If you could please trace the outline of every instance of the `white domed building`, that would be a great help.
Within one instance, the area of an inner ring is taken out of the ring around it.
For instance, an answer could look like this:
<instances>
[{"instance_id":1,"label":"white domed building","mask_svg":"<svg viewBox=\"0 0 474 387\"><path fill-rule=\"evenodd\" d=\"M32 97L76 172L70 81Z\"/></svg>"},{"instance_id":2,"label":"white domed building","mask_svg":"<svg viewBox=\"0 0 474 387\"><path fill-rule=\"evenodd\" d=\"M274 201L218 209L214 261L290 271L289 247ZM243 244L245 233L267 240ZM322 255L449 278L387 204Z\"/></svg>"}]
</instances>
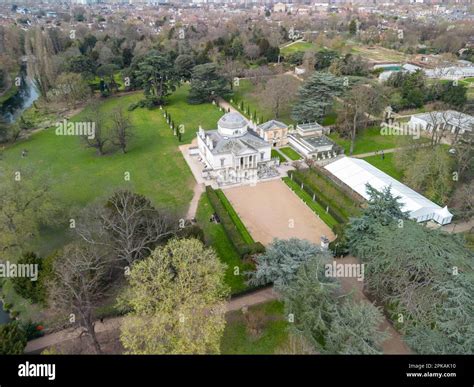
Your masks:
<instances>
[{"instance_id":1,"label":"white domed building","mask_svg":"<svg viewBox=\"0 0 474 387\"><path fill-rule=\"evenodd\" d=\"M219 185L256 182L257 180L279 175L276 169L276 160L271 158L271 145L265 141L249 128L249 122L240 114L236 112L230 112L221 117L217 124L217 130L205 131L200 127L197 137L200 158L206 164L202 174L216 180Z\"/></svg>"}]
</instances>

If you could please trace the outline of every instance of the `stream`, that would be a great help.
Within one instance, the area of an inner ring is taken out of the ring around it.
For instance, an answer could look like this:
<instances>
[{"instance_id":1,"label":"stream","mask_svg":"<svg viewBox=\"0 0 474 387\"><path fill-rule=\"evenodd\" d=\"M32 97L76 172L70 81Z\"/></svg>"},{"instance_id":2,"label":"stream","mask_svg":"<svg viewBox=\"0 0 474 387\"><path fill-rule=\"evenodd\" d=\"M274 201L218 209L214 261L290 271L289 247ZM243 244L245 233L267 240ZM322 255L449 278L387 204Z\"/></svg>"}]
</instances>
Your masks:
<instances>
[{"instance_id":1,"label":"stream","mask_svg":"<svg viewBox=\"0 0 474 387\"><path fill-rule=\"evenodd\" d=\"M31 79L27 77L25 69L21 73L22 80L18 92L10 98L0 104L0 116L8 123L14 123L23 113L27 109L39 98L39 93Z\"/></svg>"}]
</instances>

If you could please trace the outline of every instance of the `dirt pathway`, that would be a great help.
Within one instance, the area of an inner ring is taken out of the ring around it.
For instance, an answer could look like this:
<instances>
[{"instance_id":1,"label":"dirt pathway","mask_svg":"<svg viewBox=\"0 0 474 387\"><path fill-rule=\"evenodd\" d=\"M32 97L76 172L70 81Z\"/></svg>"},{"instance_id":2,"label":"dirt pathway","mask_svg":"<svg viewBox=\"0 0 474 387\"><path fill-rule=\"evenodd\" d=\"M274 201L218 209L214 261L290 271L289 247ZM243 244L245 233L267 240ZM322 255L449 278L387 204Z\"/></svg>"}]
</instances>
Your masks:
<instances>
[{"instance_id":1,"label":"dirt pathway","mask_svg":"<svg viewBox=\"0 0 474 387\"><path fill-rule=\"evenodd\" d=\"M390 149L385 149L378 151L371 152L360 154L354 154L351 156L347 156L350 157L359 158L363 158L371 156L379 155L381 156L383 150L383 154L392 153L399 151L403 148L392 148Z\"/></svg>"},{"instance_id":2,"label":"dirt pathway","mask_svg":"<svg viewBox=\"0 0 474 387\"><path fill-rule=\"evenodd\" d=\"M467 221L458 223L452 223L441 227L441 230L451 233L456 233L469 232L474 229L474 218Z\"/></svg>"},{"instance_id":3,"label":"dirt pathway","mask_svg":"<svg viewBox=\"0 0 474 387\"><path fill-rule=\"evenodd\" d=\"M192 199L188 210L186 215L186 219L190 220L195 218L200 198L202 194L205 190L205 188L204 184L200 184L196 183L194 187L194 194Z\"/></svg>"},{"instance_id":4,"label":"dirt pathway","mask_svg":"<svg viewBox=\"0 0 474 387\"><path fill-rule=\"evenodd\" d=\"M35 339L29 341L25 349L25 354L38 354L45 349L62 343L70 340L77 339L81 333L81 329L76 328L74 329L67 329L46 335L42 337ZM227 312L238 310L245 306L251 306L277 299L278 295L274 292L272 288L268 287L254 291L245 295L231 299L227 305ZM95 333L101 333L113 330L119 329L123 319L123 317L113 317L115 318L104 319L104 322L96 321L95 326Z\"/></svg>"},{"instance_id":5,"label":"dirt pathway","mask_svg":"<svg viewBox=\"0 0 474 387\"><path fill-rule=\"evenodd\" d=\"M286 47L288 47L295 44L300 42L304 42L304 39L302 38L297 40L296 40L285 44L281 46L280 45L280 49L282 49Z\"/></svg>"},{"instance_id":6,"label":"dirt pathway","mask_svg":"<svg viewBox=\"0 0 474 387\"><path fill-rule=\"evenodd\" d=\"M279 298L279 296L273 289L273 287L269 287L253 292L243 296L237 297L231 300L227 305L227 312L233 311L240 310L244 307L255 305L274 300Z\"/></svg>"},{"instance_id":7,"label":"dirt pathway","mask_svg":"<svg viewBox=\"0 0 474 387\"><path fill-rule=\"evenodd\" d=\"M219 98L218 96L217 101L220 107L222 107L225 111L226 112L236 112L244 116L245 118L245 114L241 112L233 106L227 101L220 97Z\"/></svg>"},{"instance_id":8,"label":"dirt pathway","mask_svg":"<svg viewBox=\"0 0 474 387\"><path fill-rule=\"evenodd\" d=\"M384 354L412 354L411 350L403 340L401 335L396 331L385 316L384 319L379 328L383 331L389 333L390 337L382 343L382 350ZM363 281L358 281L357 278L350 278L344 277L339 279L342 289L344 293L352 293L354 300L361 302L371 302L365 295L363 292ZM360 262L358 259L352 256L348 256L336 261L337 263L341 263L345 265L359 264Z\"/></svg>"}]
</instances>

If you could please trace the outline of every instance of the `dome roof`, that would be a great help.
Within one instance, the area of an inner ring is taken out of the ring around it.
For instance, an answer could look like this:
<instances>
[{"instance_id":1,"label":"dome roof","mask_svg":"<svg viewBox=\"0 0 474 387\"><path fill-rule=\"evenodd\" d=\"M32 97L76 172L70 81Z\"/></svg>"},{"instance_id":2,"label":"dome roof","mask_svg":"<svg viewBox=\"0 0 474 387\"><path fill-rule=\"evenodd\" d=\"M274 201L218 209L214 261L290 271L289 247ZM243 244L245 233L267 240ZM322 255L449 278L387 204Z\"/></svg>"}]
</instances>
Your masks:
<instances>
[{"instance_id":1,"label":"dome roof","mask_svg":"<svg viewBox=\"0 0 474 387\"><path fill-rule=\"evenodd\" d=\"M240 114L236 112L230 112L222 116L218 122L218 126L219 128L228 129L241 129L247 126L248 123L246 119Z\"/></svg>"}]
</instances>

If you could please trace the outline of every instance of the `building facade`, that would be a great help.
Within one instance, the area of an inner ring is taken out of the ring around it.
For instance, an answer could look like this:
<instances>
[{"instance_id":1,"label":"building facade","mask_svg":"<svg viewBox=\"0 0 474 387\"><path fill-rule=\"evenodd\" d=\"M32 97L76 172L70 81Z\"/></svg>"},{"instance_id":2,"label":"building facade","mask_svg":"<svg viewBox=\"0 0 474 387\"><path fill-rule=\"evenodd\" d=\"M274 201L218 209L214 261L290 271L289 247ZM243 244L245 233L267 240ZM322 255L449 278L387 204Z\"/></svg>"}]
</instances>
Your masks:
<instances>
[{"instance_id":1,"label":"building facade","mask_svg":"<svg viewBox=\"0 0 474 387\"><path fill-rule=\"evenodd\" d=\"M466 132L474 132L474 117L464 113L452 110L447 110L445 111L437 111L412 115L409 122L410 127L428 131L432 133L433 129L437 130L445 130L450 132L453 134L463 134Z\"/></svg>"},{"instance_id":2,"label":"building facade","mask_svg":"<svg viewBox=\"0 0 474 387\"><path fill-rule=\"evenodd\" d=\"M296 150L307 158L311 158L319 161L320 160L330 159L335 157L344 152L342 148L338 146L324 134L329 134L329 129L322 126L316 122L312 123L298 124L295 131L288 135L289 144Z\"/></svg>"},{"instance_id":3,"label":"building facade","mask_svg":"<svg viewBox=\"0 0 474 387\"><path fill-rule=\"evenodd\" d=\"M274 147L278 147L286 145L288 142L287 134L288 136L288 126L282 122L274 120L271 120L262 124L257 127L257 134L267 142Z\"/></svg>"},{"instance_id":4,"label":"building facade","mask_svg":"<svg viewBox=\"0 0 474 387\"><path fill-rule=\"evenodd\" d=\"M261 179L278 176L276 168L277 162L271 156L271 145L257 135L254 131L249 128L249 123L241 114L234 112L226 113L218 122L216 130L205 131L200 127L197 138L199 157L204 164L203 177L215 180L220 185L254 183Z\"/></svg>"}]
</instances>

